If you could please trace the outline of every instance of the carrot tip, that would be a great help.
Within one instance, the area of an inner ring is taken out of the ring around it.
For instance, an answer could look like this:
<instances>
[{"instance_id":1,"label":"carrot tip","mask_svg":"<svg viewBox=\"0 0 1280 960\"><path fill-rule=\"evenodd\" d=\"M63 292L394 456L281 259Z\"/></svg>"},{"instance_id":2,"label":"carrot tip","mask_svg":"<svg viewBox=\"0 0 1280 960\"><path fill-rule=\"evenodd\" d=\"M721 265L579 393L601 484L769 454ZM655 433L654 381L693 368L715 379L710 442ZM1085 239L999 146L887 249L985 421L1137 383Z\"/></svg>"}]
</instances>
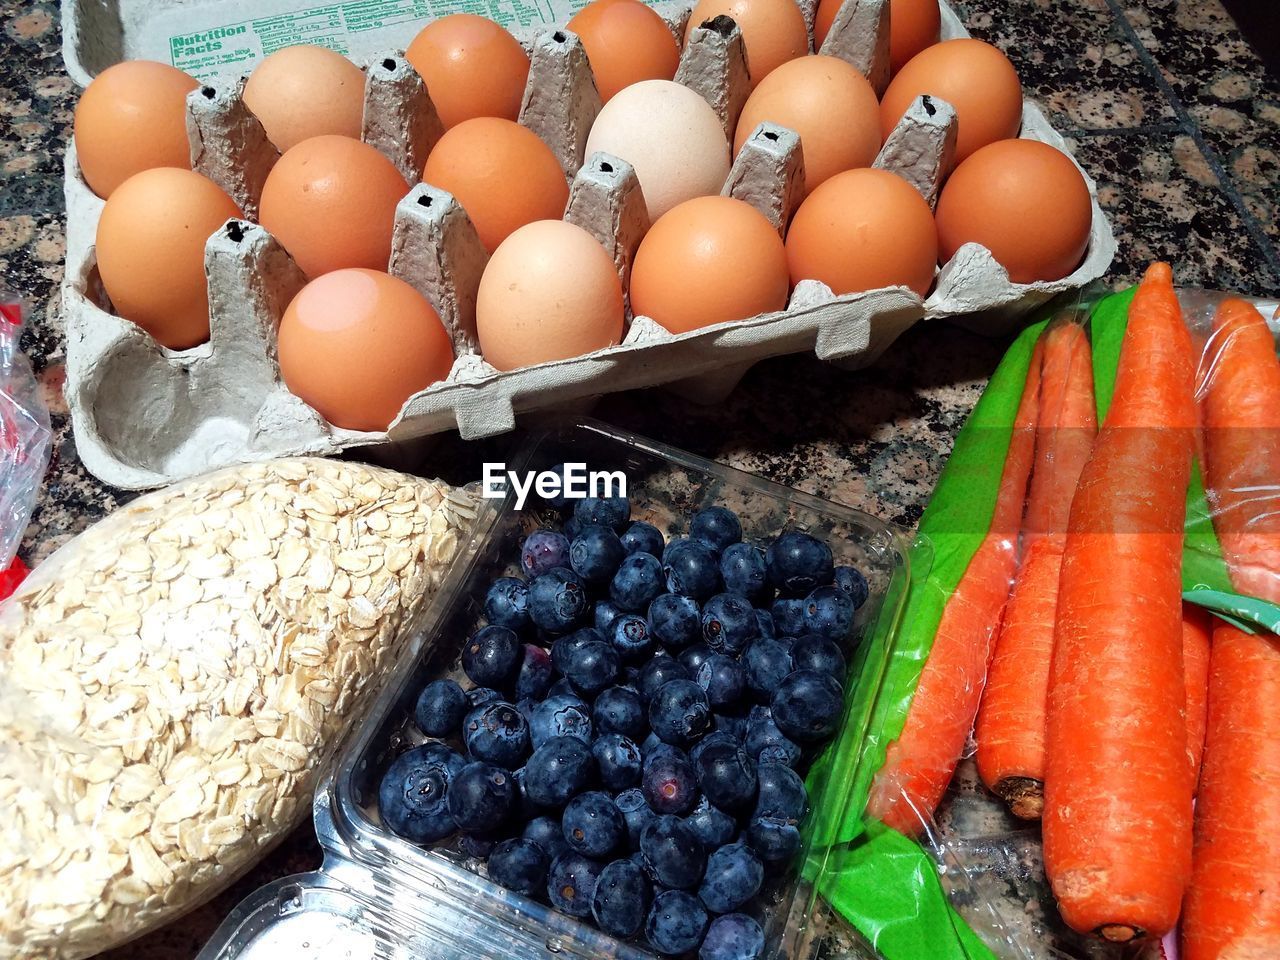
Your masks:
<instances>
[{"instance_id":1,"label":"carrot tip","mask_svg":"<svg viewBox=\"0 0 1280 960\"><path fill-rule=\"evenodd\" d=\"M1098 928L1097 933L1105 940L1116 943L1127 943L1139 938L1142 932L1128 925L1118 924L1111 924Z\"/></svg>"},{"instance_id":2,"label":"carrot tip","mask_svg":"<svg viewBox=\"0 0 1280 960\"><path fill-rule=\"evenodd\" d=\"M1038 820L1042 817L1044 806L1043 782L1035 778L1023 777L1009 777L996 784L995 791L1009 806L1012 813L1021 819L1030 820Z\"/></svg>"}]
</instances>

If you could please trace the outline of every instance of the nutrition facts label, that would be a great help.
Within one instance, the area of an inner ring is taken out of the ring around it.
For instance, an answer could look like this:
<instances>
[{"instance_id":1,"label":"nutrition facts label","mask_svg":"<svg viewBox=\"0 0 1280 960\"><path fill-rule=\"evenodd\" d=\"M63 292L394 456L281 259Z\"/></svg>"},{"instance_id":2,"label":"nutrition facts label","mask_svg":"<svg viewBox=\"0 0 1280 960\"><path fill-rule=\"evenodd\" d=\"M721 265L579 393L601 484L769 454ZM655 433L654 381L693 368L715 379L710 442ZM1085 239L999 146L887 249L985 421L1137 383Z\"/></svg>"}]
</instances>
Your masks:
<instances>
[{"instance_id":1,"label":"nutrition facts label","mask_svg":"<svg viewBox=\"0 0 1280 960\"><path fill-rule=\"evenodd\" d=\"M270 4L216 4L205 10L184 9L158 18L146 27L154 46L164 43L168 50L147 51L146 55L165 60L200 79L246 72L249 66L279 48L299 44L325 45L356 59L384 50L404 47L424 23L454 13L472 13L485 16L510 29L561 22L583 5L586 0L354 0L346 2L265 13ZM195 22L217 12L220 21L203 26ZM226 16L238 9L249 15L240 20Z\"/></svg>"}]
</instances>

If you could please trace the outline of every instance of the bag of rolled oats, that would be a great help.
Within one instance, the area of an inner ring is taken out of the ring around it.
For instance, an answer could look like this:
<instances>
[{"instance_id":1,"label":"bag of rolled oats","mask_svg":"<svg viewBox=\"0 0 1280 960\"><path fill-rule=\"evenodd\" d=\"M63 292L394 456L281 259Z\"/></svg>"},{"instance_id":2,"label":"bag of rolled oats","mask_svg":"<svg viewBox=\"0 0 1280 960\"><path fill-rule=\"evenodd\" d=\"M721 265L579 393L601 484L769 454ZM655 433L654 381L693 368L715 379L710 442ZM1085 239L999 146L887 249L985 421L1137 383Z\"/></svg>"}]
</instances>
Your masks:
<instances>
[{"instance_id":1,"label":"bag of rolled oats","mask_svg":"<svg viewBox=\"0 0 1280 960\"><path fill-rule=\"evenodd\" d=\"M346 726L396 658L417 613L435 591L476 515L475 499L446 485L355 464L318 459L289 459L222 470L140 498L58 550L0 610L0 842L0 957L83 959L148 931L215 895L307 816L318 770Z\"/></svg>"}]
</instances>

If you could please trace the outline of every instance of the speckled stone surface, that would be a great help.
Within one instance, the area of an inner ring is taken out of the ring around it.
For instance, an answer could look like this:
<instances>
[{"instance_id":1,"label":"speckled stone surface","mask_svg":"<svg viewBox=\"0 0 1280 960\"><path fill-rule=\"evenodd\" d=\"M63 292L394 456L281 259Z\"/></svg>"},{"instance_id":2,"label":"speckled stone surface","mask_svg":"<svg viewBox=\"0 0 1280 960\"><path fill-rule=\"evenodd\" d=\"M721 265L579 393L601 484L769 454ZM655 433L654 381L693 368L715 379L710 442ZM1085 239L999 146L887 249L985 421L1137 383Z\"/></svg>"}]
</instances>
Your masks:
<instances>
[{"instance_id":1,"label":"speckled stone surface","mask_svg":"<svg viewBox=\"0 0 1280 960\"><path fill-rule=\"evenodd\" d=\"M1006 49L1023 78L1027 94L1042 103L1094 179L1121 246L1111 279L1123 286L1153 257L1171 259L1181 283L1275 295L1280 285L1280 82L1266 74L1217 0L962 0L954 4L973 33ZM724 405L702 409L658 390L616 395L599 402L595 414L627 428L868 511L908 527L917 521L956 432L1002 353L1004 344L939 323L911 331L871 369L851 374L802 356L767 361L754 368ZM24 298L32 319L25 339L57 430L54 458L21 554L37 564L62 542L130 498L97 482L78 462L62 396L64 347L57 300L64 249L61 167L76 91L62 70L57 4L0 0L0 288ZM240 898L273 877L315 868L320 856L310 828L303 828L239 883L185 920L105 956L115 960L187 960ZM446 437L429 449L423 469L460 481L473 479L480 460L501 454L506 441L467 445ZM856 951L847 930L825 932L824 957L849 957Z\"/></svg>"}]
</instances>

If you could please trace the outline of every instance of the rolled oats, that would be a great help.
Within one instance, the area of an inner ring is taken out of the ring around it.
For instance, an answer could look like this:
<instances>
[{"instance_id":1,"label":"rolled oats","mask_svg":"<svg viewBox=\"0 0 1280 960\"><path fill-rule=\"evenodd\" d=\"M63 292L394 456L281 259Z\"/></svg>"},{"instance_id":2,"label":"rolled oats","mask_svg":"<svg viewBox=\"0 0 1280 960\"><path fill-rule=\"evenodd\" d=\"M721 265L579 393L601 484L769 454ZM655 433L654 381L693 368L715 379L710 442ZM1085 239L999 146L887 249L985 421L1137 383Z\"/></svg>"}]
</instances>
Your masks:
<instances>
[{"instance_id":1,"label":"rolled oats","mask_svg":"<svg viewBox=\"0 0 1280 960\"><path fill-rule=\"evenodd\" d=\"M396 655L408 619L438 585L476 508L471 497L440 484L349 463L300 458L224 470L139 499L67 545L30 578L0 613L0 803L10 814L0 820L0 956L76 960L129 940L218 892L308 813L317 769L375 676L375 668Z\"/></svg>"}]
</instances>

